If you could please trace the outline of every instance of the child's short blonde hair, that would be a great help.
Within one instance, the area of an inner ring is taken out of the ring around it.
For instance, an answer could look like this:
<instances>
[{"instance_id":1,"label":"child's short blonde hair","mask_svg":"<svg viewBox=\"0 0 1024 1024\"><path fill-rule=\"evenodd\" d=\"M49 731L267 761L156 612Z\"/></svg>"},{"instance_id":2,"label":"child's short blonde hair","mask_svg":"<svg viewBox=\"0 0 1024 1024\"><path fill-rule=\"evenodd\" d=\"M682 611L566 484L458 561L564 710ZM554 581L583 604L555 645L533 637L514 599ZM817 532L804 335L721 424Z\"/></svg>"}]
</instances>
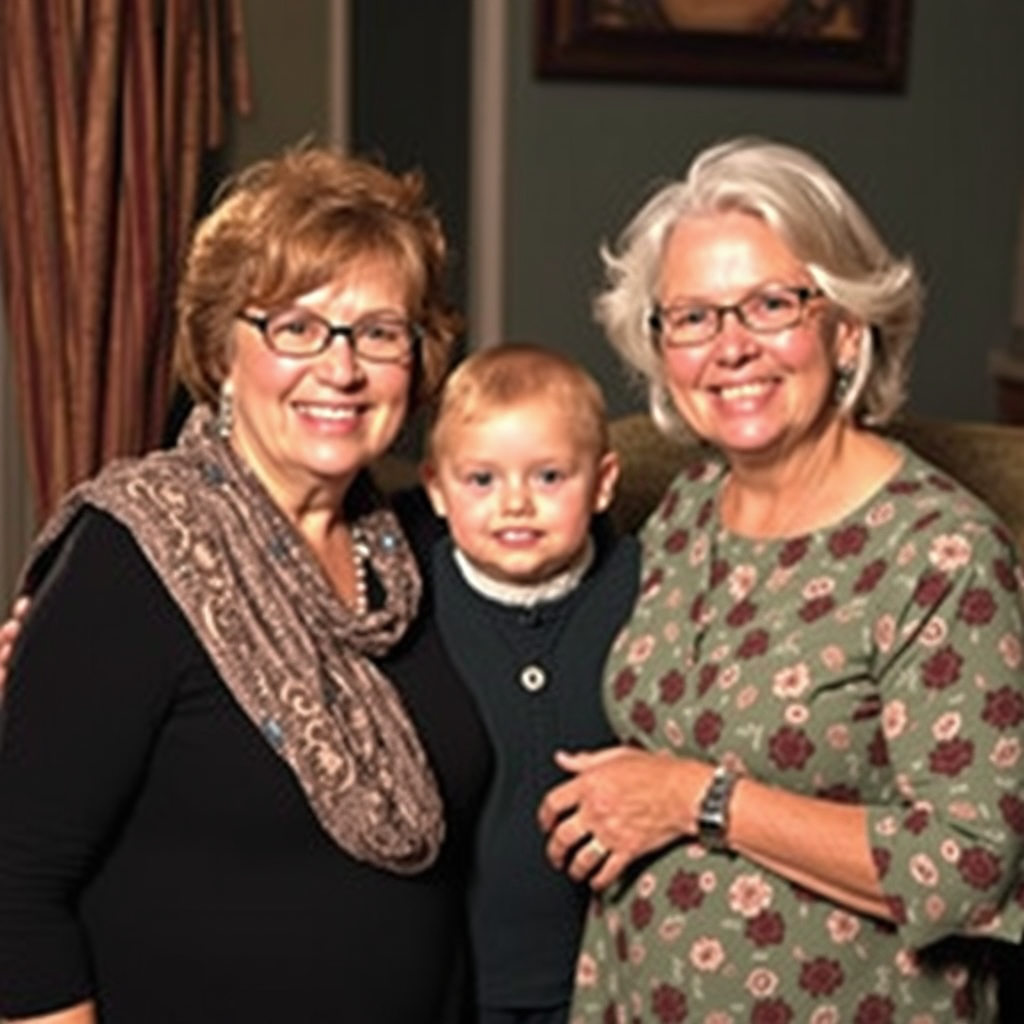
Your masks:
<instances>
[{"instance_id":1,"label":"child's short blonde hair","mask_svg":"<svg viewBox=\"0 0 1024 1024\"><path fill-rule=\"evenodd\" d=\"M429 453L433 458L443 453L446 433L450 427L475 421L494 412L522 403L546 400L573 411L572 420L575 443L600 457L610 449L606 405L600 386L582 366L562 354L532 343L514 342L476 351L458 365L445 382L430 430Z\"/></svg>"}]
</instances>

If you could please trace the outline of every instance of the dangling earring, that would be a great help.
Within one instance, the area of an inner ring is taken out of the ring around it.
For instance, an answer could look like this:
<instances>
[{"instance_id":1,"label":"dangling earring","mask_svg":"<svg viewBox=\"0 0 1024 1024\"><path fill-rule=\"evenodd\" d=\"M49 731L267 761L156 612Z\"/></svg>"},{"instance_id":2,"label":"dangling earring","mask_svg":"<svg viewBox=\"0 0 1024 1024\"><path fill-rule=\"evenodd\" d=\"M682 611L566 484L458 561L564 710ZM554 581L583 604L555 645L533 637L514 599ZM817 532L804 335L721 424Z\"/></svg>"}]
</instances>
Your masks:
<instances>
[{"instance_id":1,"label":"dangling earring","mask_svg":"<svg viewBox=\"0 0 1024 1024\"><path fill-rule=\"evenodd\" d=\"M848 395L856 375L856 369L851 366L838 365L836 369L833 387L833 401L838 406L842 406Z\"/></svg>"},{"instance_id":2,"label":"dangling earring","mask_svg":"<svg viewBox=\"0 0 1024 1024\"><path fill-rule=\"evenodd\" d=\"M227 441L230 437L233 425L234 416L233 395L233 390L226 381L220 388L216 422L217 433L222 440Z\"/></svg>"}]
</instances>

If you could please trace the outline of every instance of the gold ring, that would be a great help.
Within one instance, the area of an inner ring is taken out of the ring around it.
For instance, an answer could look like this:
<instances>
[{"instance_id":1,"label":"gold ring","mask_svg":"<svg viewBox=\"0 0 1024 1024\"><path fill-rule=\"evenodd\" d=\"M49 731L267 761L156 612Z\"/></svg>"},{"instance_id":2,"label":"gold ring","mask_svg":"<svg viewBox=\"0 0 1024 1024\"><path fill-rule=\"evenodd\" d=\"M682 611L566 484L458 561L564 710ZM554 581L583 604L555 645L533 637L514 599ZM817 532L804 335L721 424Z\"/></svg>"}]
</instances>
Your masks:
<instances>
[{"instance_id":1,"label":"gold ring","mask_svg":"<svg viewBox=\"0 0 1024 1024\"><path fill-rule=\"evenodd\" d=\"M595 860L599 861L604 859L609 855L610 851L597 836L591 836L586 844L586 848L591 851Z\"/></svg>"}]
</instances>

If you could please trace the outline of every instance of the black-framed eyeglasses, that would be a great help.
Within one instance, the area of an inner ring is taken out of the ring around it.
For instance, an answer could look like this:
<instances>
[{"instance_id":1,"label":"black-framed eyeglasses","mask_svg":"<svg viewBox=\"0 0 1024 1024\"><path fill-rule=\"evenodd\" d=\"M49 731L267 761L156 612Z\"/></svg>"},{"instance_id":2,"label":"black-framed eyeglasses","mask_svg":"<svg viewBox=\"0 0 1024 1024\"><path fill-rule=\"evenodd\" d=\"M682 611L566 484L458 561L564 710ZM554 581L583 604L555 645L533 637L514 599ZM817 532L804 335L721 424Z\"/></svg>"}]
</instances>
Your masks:
<instances>
[{"instance_id":1,"label":"black-framed eyeglasses","mask_svg":"<svg viewBox=\"0 0 1024 1024\"><path fill-rule=\"evenodd\" d=\"M336 338L343 337L349 342L355 355L362 360L379 363L396 363L405 361L412 356L421 337L418 327L405 318L386 314L368 315L349 325L333 324L312 310L296 308L267 316L239 311L237 318L256 328L269 348L278 354L296 358L312 358L328 350Z\"/></svg>"},{"instance_id":2,"label":"black-framed eyeglasses","mask_svg":"<svg viewBox=\"0 0 1024 1024\"><path fill-rule=\"evenodd\" d=\"M647 323L660 344L670 347L695 347L709 342L721 332L725 315L733 312L741 324L752 332L768 334L777 333L801 322L808 301L824 296L822 290L806 286L788 286L778 285L764 287L750 293L737 303L728 305L718 305L701 302L684 302L665 307L655 304Z\"/></svg>"}]
</instances>

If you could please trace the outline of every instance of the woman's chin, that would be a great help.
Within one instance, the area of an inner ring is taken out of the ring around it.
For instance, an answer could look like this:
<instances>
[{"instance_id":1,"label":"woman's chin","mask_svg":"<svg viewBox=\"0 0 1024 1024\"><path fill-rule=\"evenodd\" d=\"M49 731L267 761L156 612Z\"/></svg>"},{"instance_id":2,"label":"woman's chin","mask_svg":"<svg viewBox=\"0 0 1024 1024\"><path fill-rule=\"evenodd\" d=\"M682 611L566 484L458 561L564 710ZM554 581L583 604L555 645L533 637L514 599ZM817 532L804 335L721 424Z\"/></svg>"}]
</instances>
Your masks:
<instances>
[{"instance_id":1,"label":"woman's chin","mask_svg":"<svg viewBox=\"0 0 1024 1024\"><path fill-rule=\"evenodd\" d=\"M709 440L728 459L763 458L782 448L783 436L778 430L765 428L757 424L744 428L721 431L709 436Z\"/></svg>"}]
</instances>

